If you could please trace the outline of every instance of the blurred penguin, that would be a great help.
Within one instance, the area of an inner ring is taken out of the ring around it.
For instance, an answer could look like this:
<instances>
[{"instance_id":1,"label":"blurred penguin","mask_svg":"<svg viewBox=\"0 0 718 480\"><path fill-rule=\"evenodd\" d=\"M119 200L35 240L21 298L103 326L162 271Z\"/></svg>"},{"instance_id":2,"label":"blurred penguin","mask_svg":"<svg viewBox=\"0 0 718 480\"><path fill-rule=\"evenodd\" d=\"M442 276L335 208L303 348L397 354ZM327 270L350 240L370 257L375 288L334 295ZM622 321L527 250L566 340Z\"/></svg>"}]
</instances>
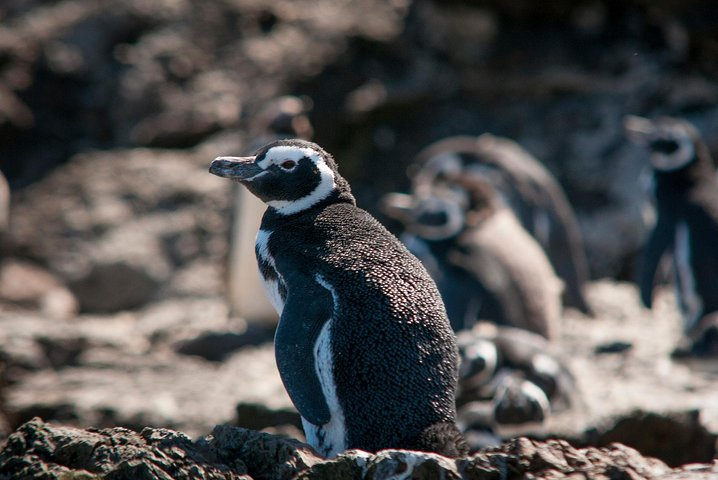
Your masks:
<instances>
[{"instance_id":1,"label":"blurred penguin","mask_svg":"<svg viewBox=\"0 0 718 480\"><path fill-rule=\"evenodd\" d=\"M503 201L513 210L526 230L536 238L547 254L558 275L563 279L565 286L563 297L564 304L587 314L592 313L583 291L584 285L589 279L588 266L583 246L583 241L575 215L562 189L547 169L533 156L514 141L488 134L477 137L461 136L451 137L431 144L418 154L410 170L414 192L438 184L454 184L456 179L468 176L477 176L487 179L499 192Z\"/></svg>"},{"instance_id":2,"label":"blurred penguin","mask_svg":"<svg viewBox=\"0 0 718 480\"><path fill-rule=\"evenodd\" d=\"M276 312L267 299L257 271L255 253L255 238L266 206L246 189L236 186L234 194L235 202L229 253L227 279L227 299L232 313L255 324L273 327L278 320ZM247 137L250 141L245 153L252 154L260 147L275 140L286 138L298 138L310 140L313 135L313 130L308 115L313 105L309 99L292 96L281 96L267 103L252 119Z\"/></svg>"},{"instance_id":3,"label":"blurred penguin","mask_svg":"<svg viewBox=\"0 0 718 480\"><path fill-rule=\"evenodd\" d=\"M480 319L487 319L499 324L523 328L549 338L557 337L560 325L562 283L555 273L544 252L533 237L524 230L512 211L500 202L496 192L489 182L480 177L470 176L454 180L452 187L442 186L419 190L415 195L391 194L384 197L382 205L385 214L403 223L406 229L402 238L412 252L422 260L439 287L453 328L457 331L470 328Z\"/></svg>"},{"instance_id":4,"label":"blurred penguin","mask_svg":"<svg viewBox=\"0 0 718 480\"><path fill-rule=\"evenodd\" d=\"M714 336L713 318L718 310L718 182L713 161L697 130L689 123L678 118L662 117L653 120L631 116L625 119L626 132L630 140L648 149L652 172L652 189L658 218L642 252L639 282L641 299L646 307L651 308L656 273L664 253L671 252L673 260L674 283L679 307L683 315L685 336L688 342L687 350L696 356L715 355L718 345L711 346L705 335Z\"/></svg>"},{"instance_id":5,"label":"blurred penguin","mask_svg":"<svg viewBox=\"0 0 718 480\"><path fill-rule=\"evenodd\" d=\"M493 438L535 433L542 430L550 416L581 406L575 379L552 345L539 335L520 329L509 327L501 327L482 322L470 330L461 331L457 335L460 356L459 387L457 398L459 422L473 448L492 444Z\"/></svg>"},{"instance_id":6,"label":"blurred penguin","mask_svg":"<svg viewBox=\"0 0 718 480\"><path fill-rule=\"evenodd\" d=\"M10 204L10 189L6 177L0 171L0 233L5 232L9 226Z\"/></svg>"}]
</instances>

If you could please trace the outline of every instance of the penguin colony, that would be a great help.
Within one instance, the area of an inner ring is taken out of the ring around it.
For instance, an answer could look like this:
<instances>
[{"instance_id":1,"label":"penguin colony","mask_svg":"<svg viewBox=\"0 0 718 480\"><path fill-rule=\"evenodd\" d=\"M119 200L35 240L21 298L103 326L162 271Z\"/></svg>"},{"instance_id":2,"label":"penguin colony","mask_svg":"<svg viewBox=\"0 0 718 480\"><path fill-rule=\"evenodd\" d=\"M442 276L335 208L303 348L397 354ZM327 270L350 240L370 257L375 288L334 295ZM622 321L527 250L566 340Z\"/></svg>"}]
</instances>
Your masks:
<instances>
[{"instance_id":1,"label":"penguin colony","mask_svg":"<svg viewBox=\"0 0 718 480\"><path fill-rule=\"evenodd\" d=\"M655 274L664 253L672 253L674 282L679 307L682 313L687 344L683 348L693 355L718 355L717 333L718 325L718 183L715 166L706 146L693 126L681 119L662 117L653 120L632 116L624 121L628 138L648 149L652 174L652 188L657 214L657 220L644 248L641 261L639 284L641 299L645 306L651 308Z\"/></svg>"},{"instance_id":2,"label":"penguin colony","mask_svg":"<svg viewBox=\"0 0 718 480\"><path fill-rule=\"evenodd\" d=\"M458 455L467 449L455 425L456 350L434 283L411 255L367 213L357 208L346 181L339 175L332 157L314 144L297 141L274 142L247 159L219 158L212 163L211 172L237 180L268 205L257 239L256 254L264 284L281 319L275 339L278 365L287 390L301 414L309 443L330 457L345 449L409 448ZM404 227L402 239L433 277L457 335L459 352L458 421L473 447L495 443L498 435L521 435L525 426L539 426L553 413L578 406L575 381L549 341L560 330L561 290L564 304L592 314L582 289L589 276L575 216L560 187L540 163L514 142L486 134L479 137L451 137L422 149L411 169L412 193L384 196L381 210ZM627 136L649 150L657 221L643 252L639 282L641 299L650 309L656 271L664 253L672 253L677 299L684 317L685 355L718 355L718 182L716 168L696 130L687 122L669 118L650 120L630 116L626 121Z\"/></svg>"},{"instance_id":3,"label":"penguin colony","mask_svg":"<svg viewBox=\"0 0 718 480\"><path fill-rule=\"evenodd\" d=\"M438 290L423 266L398 240L365 211L357 207L348 183L339 173L334 159L318 145L302 140L280 140L268 144L251 157L219 157L210 164L210 173L238 181L267 205L257 237L256 252L260 272L280 319L275 336L276 361L284 386L300 414L308 443L323 455L333 456L350 447L374 452L386 448L403 448L457 456L467 453L467 447L457 427L455 400L458 370L457 345Z\"/></svg>"}]
</instances>

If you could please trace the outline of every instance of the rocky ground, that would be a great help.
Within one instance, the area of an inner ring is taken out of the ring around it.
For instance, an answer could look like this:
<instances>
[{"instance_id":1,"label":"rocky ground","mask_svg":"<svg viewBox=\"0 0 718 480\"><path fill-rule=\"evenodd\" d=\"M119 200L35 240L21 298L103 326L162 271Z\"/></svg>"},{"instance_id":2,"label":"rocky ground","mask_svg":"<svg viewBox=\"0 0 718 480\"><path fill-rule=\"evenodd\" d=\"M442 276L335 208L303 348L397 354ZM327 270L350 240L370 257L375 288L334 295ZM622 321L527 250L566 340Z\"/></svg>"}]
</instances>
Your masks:
<instances>
[{"instance_id":1,"label":"rocky ground","mask_svg":"<svg viewBox=\"0 0 718 480\"><path fill-rule=\"evenodd\" d=\"M695 123L713 149L718 151L718 72L715 65L718 24L712 2L587 2L557 2L538 8L531 2L329 1L41 1L5 1L0 7L0 164L13 189L10 225L0 238L0 442L34 417L74 427L172 428L198 440L220 423L302 438L296 415L281 386L273 362L270 330L230 315L223 295L231 209L231 184L207 173L208 162L219 153L239 153L251 139L253 115L276 94L293 93L310 97L317 141L335 153L362 206L377 214L376 201L383 193L407 187L406 168L419 148L445 135L490 132L516 139L550 168L564 187L581 223L594 279L588 293L597 317L566 311L559 346L577 381L582 405L567 413L553 416L544 427L523 433L538 439L558 437L580 448L621 442L663 462L654 475L690 475L667 468L713 459L718 431L717 365L714 361L678 361L669 357L681 334L671 289L663 289L652 312L641 308L632 279L634 260L650 221L639 179L645 165L639 151L625 141L620 126L625 113L682 115ZM121 433L133 443L179 442L181 451L210 447L160 430ZM35 420L5 446L12 455L27 429L54 429ZM235 477L266 478L238 468ZM513 442L502 451L528 446ZM98 441L105 433L86 434Z\"/></svg>"},{"instance_id":2,"label":"rocky ground","mask_svg":"<svg viewBox=\"0 0 718 480\"><path fill-rule=\"evenodd\" d=\"M129 479L212 479L263 480L306 479L349 480L356 479L377 480L407 478L418 480L448 479L463 480L530 478L540 479L577 478L616 478L673 480L686 479L711 479L718 473L718 465L695 465L672 469L659 460L643 457L633 449L615 443L605 448L576 449L563 441L536 442L525 438L515 439L498 448L488 450L470 458L450 459L433 454L388 449L375 455L355 450L347 451L331 461L318 457L313 451L298 441L229 426L218 426L207 436L193 442L185 435L170 430L146 428L139 433L121 428L83 431L71 428L53 426L36 419L22 426L10 439L7 446L0 454L0 468L12 478L92 479L96 478ZM25 452L33 452L29 459Z\"/></svg>"}]
</instances>

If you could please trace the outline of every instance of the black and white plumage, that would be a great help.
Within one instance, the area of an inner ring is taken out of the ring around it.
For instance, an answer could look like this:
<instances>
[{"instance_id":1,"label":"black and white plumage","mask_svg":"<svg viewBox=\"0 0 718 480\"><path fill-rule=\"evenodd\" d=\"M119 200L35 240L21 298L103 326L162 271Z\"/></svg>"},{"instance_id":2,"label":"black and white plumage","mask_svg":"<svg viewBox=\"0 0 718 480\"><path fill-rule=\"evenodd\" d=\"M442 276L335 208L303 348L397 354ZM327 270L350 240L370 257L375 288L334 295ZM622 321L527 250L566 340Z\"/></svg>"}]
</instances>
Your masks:
<instances>
[{"instance_id":1,"label":"black and white plumage","mask_svg":"<svg viewBox=\"0 0 718 480\"><path fill-rule=\"evenodd\" d=\"M646 147L650 152L650 162L653 172L652 187L657 213L656 223L643 249L639 282L641 300L647 307L651 308L655 274L664 253L671 252L673 259L675 284L678 302L684 318L684 333L691 337L704 317L718 311L718 182L714 165L707 148L694 127L682 119L663 117L652 120L631 116L625 120L626 131L630 139Z\"/></svg>"},{"instance_id":2,"label":"black and white plumage","mask_svg":"<svg viewBox=\"0 0 718 480\"><path fill-rule=\"evenodd\" d=\"M486 430L502 437L522 435L541 429L552 415L569 410L575 411L581 404L576 382L565 362L554 347L542 337L526 330L509 327L499 327L483 322L470 329L457 333L460 356L459 392L457 399L459 420L472 448L479 448L486 440Z\"/></svg>"},{"instance_id":3,"label":"black and white plumage","mask_svg":"<svg viewBox=\"0 0 718 480\"><path fill-rule=\"evenodd\" d=\"M456 423L457 346L440 295L420 262L374 218L357 206L345 179L339 173L334 159L316 144L299 140L278 140L260 149L255 156L245 158L219 157L209 166L212 173L239 181L268 205L257 238L257 257L262 277L281 317L275 336L276 359L283 383L302 417L308 442L324 455L332 456L350 447L374 452L386 448L405 448L458 456L466 449Z\"/></svg>"},{"instance_id":4,"label":"black and white plumage","mask_svg":"<svg viewBox=\"0 0 718 480\"><path fill-rule=\"evenodd\" d=\"M514 141L489 134L484 134L478 137L464 136L449 137L431 144L418 153L410 170L414 192L437 185L457 186L454 180L473 176L487 179L501 195L502 199L514 212L526 230L533 235L544 249L556 272L566 285L563 294L563 303L588 314L592 313L583 290L585 284L589 279L588 265L583 246L583 240L574 212L561 187L548 170L534 157Z\"/></svg>"},{"instance_id":5,"label":"black and white plumage","mask_svg":"<svg viewBox=\"0 0 718 480\"><path fill-rule=\"evenodd\" d=\"M475 175L452 179L452 187L438 185L416 191L413 195L391 194L384 197L382 207L385 214L403 223L405 230L401 238L407 245L425 264L439 287L453 328L457 331L467 329L480 320L526 329L548 338L556 338L560 328L562 282L556 275L544 251L537 242L522 226L512 211L498 200L498 194L489 181Z\"/></svg>"},{"instance_id":6,"label":"black and white plumage","mask_svg":"<svg viewBox=\"0 0 718 480\"><path fill-rule=\"evenodd\" d=\"M569 409L577 403L575 379L554 346L537 334L513 327L503 327L481 322L470 330L459 332L457 338L460 354L460 370L458 404L476 400L485 400L494 398L505 377L518 375L523 379L532 383L542 390L551 404L551 410L555 412Z\"/></svg>"}]
</instances>

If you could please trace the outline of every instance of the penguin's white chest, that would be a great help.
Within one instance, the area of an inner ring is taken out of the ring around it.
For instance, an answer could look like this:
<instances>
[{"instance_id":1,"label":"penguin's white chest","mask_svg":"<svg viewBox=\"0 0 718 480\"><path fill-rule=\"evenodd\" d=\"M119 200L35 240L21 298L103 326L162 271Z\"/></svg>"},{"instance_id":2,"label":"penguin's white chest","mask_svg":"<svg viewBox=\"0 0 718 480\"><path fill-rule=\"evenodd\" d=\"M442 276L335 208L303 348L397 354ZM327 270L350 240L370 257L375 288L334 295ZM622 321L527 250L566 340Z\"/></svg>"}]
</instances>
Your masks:
<instances>
[{"instance_id":1,"label":"penguin's white chest","mask_svg":"<svg viewBox=\"0 0 718 480\"><path fill-rule=\"evenodd\" d=\"M334 374L334 368L333 353L331 345L332 319L329 319L324 325L317 339L313 350L316 372L319 379L323 394L330 412L330 421L323 425L318 426L310 423L302 417L302 421L307 441L311 446L321 454L330 458L334 457L339 453L346 450L347 446L344 414L338 398ZM318 275L315 280L331 292L336 306L337 299L332 287Z\"/></svg>"},{"instance_id":2,"label":"penguin's white chest","mask_svg":"<svg viewBox=\"0 0 718 480\"><path fill-rule=\"evenodd\" d=\"M259 273L264 286L265 291L271 303L281 317L285 301L282 291L284 290L283 281L279 273L276 268L275 261L268 249L268 244L271 232L260 229L257 233L255 244Z\"/></svg>"}]
</instances>

